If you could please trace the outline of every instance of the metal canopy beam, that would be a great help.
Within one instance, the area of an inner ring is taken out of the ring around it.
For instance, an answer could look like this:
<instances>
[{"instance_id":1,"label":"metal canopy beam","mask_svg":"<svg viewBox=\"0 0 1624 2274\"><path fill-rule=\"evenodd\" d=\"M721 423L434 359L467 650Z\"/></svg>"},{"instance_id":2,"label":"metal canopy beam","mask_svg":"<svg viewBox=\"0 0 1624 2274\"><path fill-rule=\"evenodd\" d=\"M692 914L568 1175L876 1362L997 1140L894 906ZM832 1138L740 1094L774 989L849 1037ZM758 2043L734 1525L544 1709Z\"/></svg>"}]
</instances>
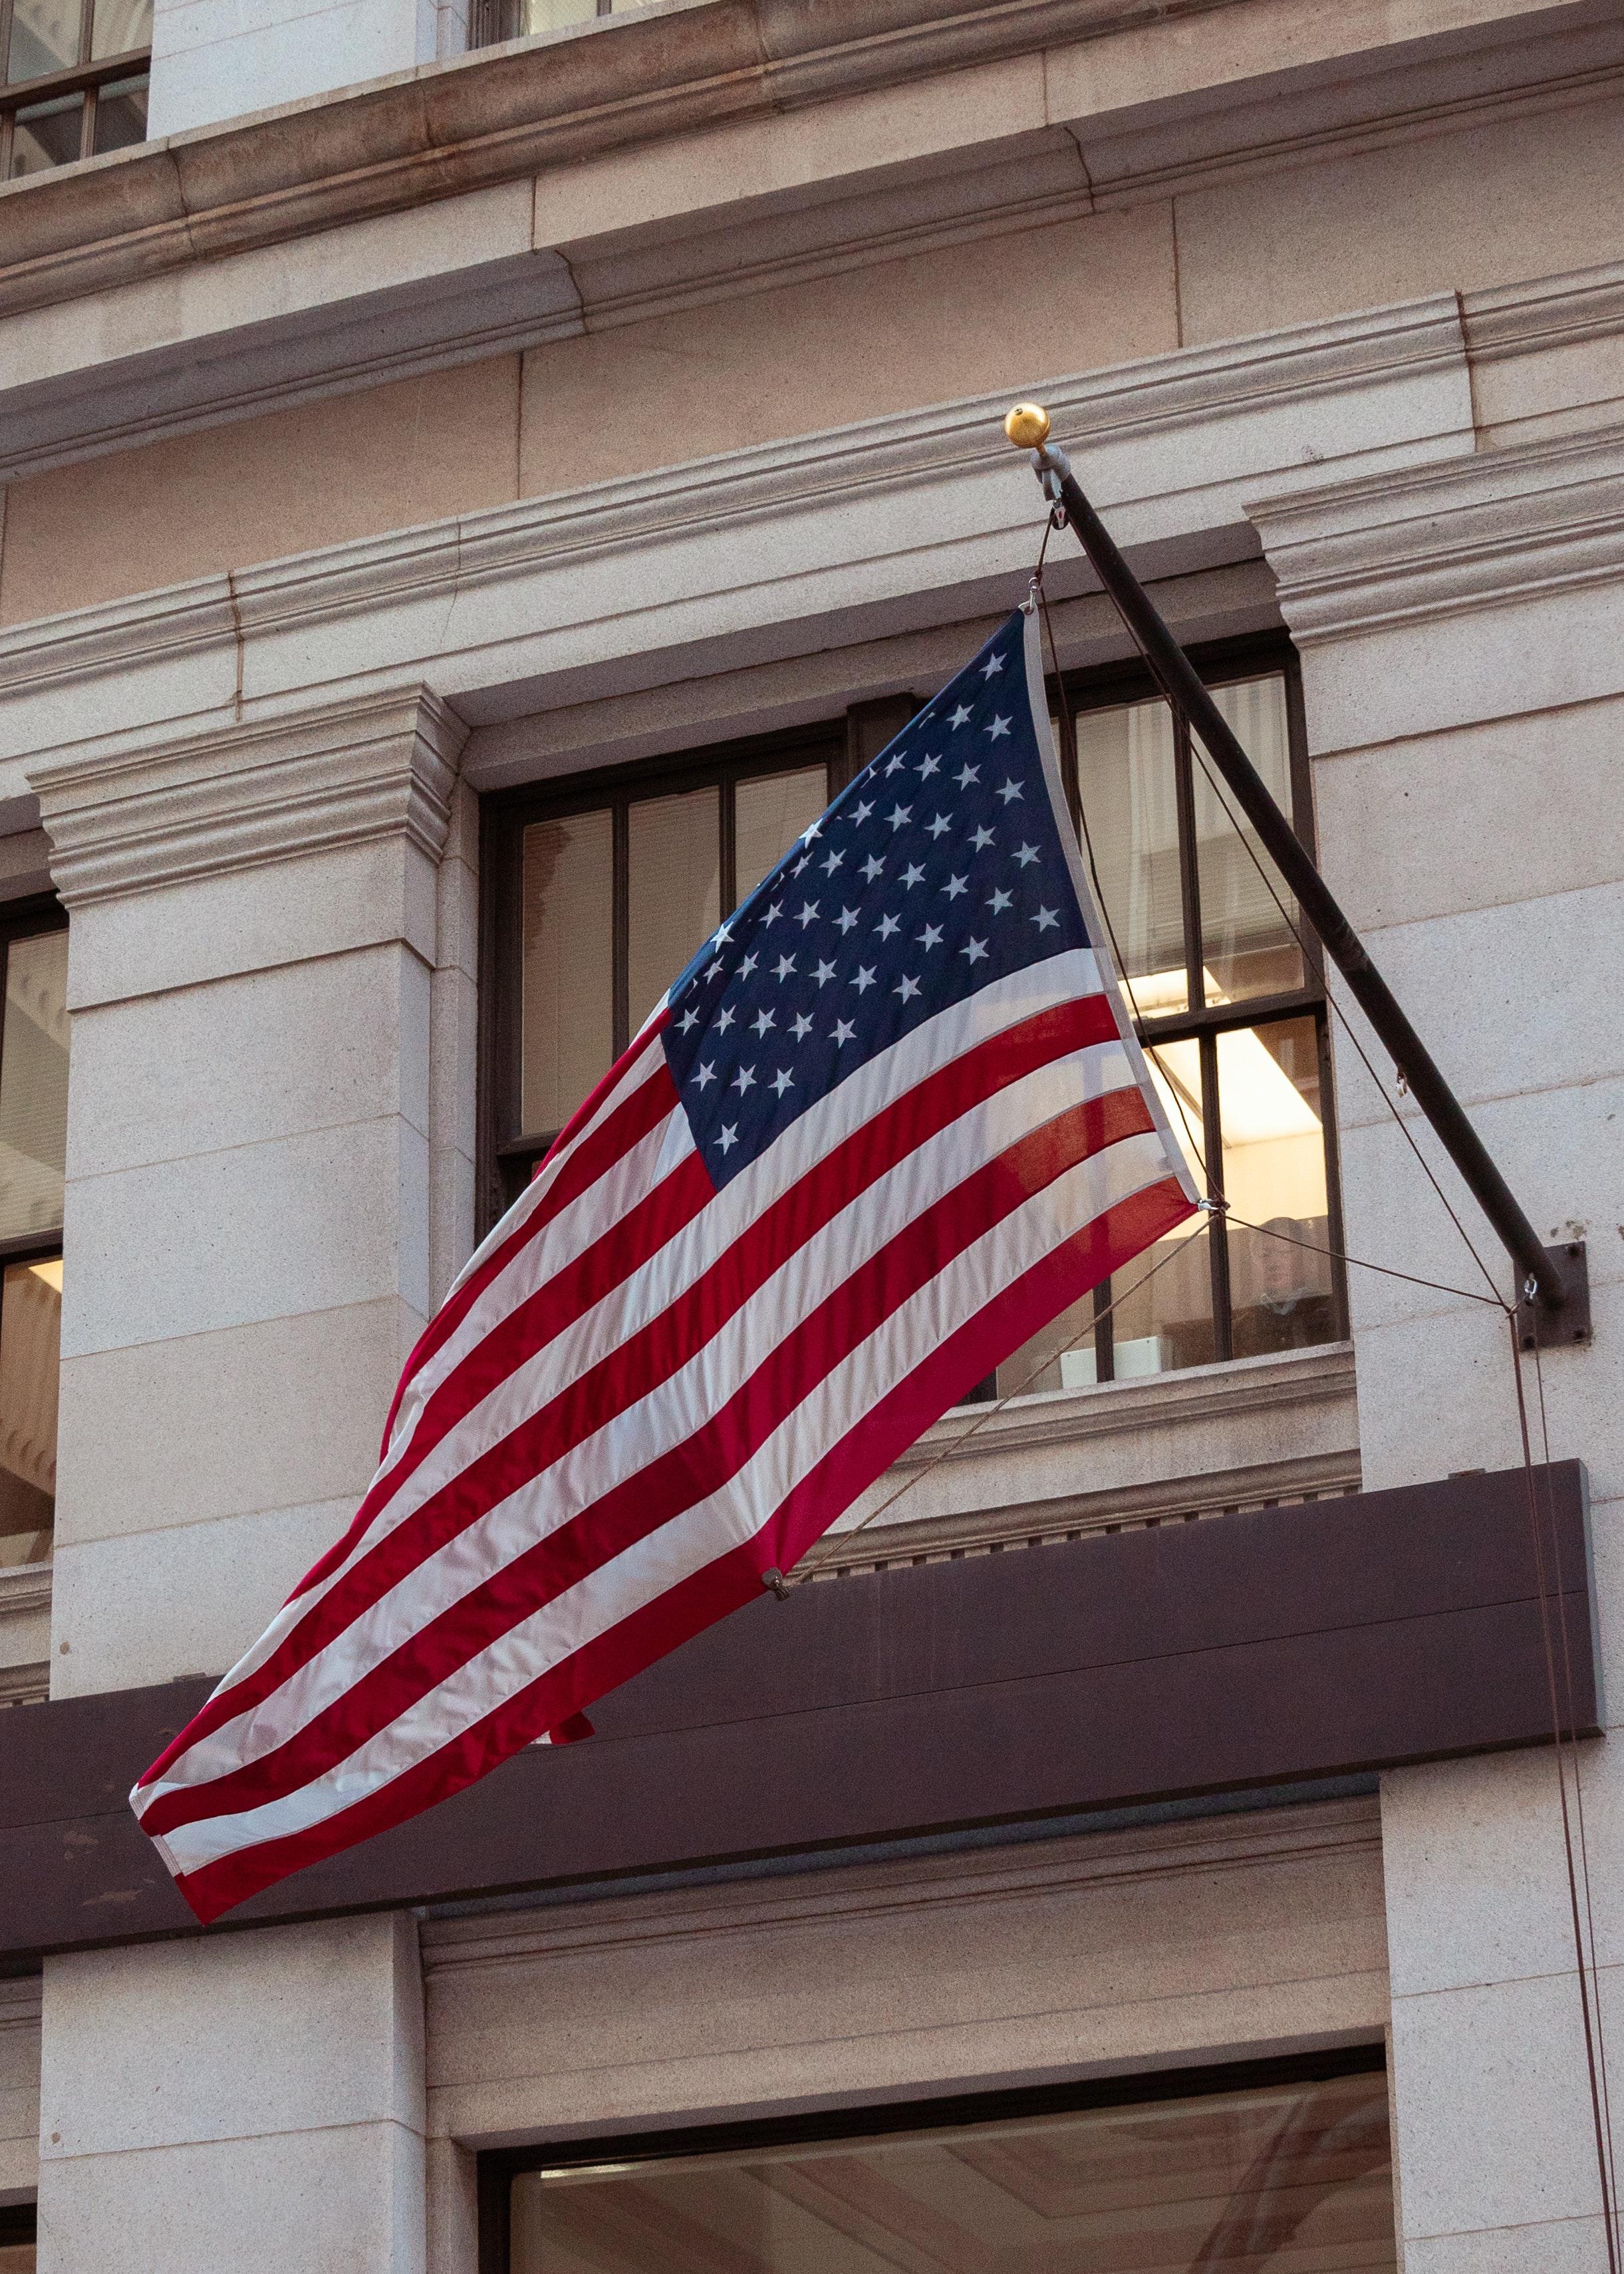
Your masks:
<instances>
[{"instance_id":1,"label":"metal canopy beam","mask_svg":"<svg viewBox=\"0 0 1624 2274\"><path fill-rule=\"evenodd\" d=\"M1532 1292L1545 1340L1588 1340L1589 1304L1583 1252L1545 1246L1437 1065L1178 642L1127 564L1079 483L1064 451L1048 442L1049 415L1038 406L1022 404L1010 412L1004 429L1012 444L1032 448L1032 461L1046 495L1059 505L1103 588L1118 610L1160 688L1204 747L1335 963L1516 1268L1518 1297ZM1586 1324L1570 1337L1563 1332L1560 1316L1576 1296L1583 1301Z\"/></svg>"}]
</instances>

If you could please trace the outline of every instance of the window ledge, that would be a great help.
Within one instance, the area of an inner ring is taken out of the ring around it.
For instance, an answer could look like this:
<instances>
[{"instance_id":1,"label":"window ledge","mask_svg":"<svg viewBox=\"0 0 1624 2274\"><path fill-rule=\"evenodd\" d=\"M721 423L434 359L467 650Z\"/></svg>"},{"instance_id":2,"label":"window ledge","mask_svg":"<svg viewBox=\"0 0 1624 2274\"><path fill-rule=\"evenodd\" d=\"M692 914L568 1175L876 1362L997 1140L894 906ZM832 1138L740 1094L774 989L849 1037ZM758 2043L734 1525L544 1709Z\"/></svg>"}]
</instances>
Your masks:
<instances>
[{"instance_id":1,"label":"window ledge","mask_svg":"<svg viewBox=\"0 0 1624 2274\"><path fill-rule=\"evenodd\" d=\"M49 1696L49 1660L52 1566L47 1562L0 1568L0 1707L41 1702Z\"/></svg>"},{"instance_id":2,"label":"window ledge","mask_svg":"<svg viewBox=\"0 0 1624 2274\"><path fill-rule=\"evenodd\" d=\"M810 1558L818 1577L1203 1517L1357 1491L1360 1482L1353 1345L1339 1342L1313 1349L1217 1364L1152 1378L1022 1396L978 1421L974 1407L959 1407L927 1432L850 1512ZM860 1541L843 1540L874 1513ZM907 1494L879 1514L900 1483Z\"/></svg>"}]
</instances>

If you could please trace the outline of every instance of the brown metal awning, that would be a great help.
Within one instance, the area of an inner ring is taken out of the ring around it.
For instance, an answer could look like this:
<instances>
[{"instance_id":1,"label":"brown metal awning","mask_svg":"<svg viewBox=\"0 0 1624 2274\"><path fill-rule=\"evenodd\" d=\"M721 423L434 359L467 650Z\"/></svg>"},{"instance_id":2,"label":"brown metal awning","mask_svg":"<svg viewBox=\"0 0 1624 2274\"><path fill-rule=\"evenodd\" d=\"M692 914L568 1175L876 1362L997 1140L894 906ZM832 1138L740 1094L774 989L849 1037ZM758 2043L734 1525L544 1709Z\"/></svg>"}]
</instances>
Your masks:
<instances>
[{"instance_id":1,"label":"brown metal awning","mask_svg":"<svg viewBox=\"0 0 1624 2274\"><path fill-rule=\"evenodd\" d=\"M763 1600L700 1637L592 1709L598 1736L568 1749L533 1749L428 1814L282 1882L211 1930L526 1890L1313 1781L1552 1740L1552 1708L1525 1477L1520 1469L833 1580ZM0 1717L8 1768L1 1787L0 1961L199 1931L128 1811L127 1788L213 1686L199 1679L15 1709ZM1599 1733L1584 1469L1571 1460L1534 1472L1563 1585L1548 1607L1553 1635L1565 1623L1578 1733Z\"/></svg>"}]
</instances>

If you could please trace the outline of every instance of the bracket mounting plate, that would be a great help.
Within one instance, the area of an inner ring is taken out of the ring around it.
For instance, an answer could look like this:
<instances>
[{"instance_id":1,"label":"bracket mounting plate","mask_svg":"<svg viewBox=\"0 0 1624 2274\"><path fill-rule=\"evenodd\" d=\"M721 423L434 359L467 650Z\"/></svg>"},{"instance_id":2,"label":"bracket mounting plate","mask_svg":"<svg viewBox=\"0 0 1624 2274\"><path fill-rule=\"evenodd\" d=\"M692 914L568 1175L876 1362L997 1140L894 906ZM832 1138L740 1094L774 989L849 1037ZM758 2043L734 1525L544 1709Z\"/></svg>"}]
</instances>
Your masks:
<instances>
[{"instance_id":1,"label":"bracket mounting plate","mask_svg":"<svg viewBox=\"0 0 1624 2274\"><path fill-rule=\"evenodd\" d=\"M1523 1299L1517 1306L1516 1332L1522 1350L1547 1350L1590 1344L1592 1337L1590 1299L1585 1241L1571 1240L1545 1246L1545 1253L1560 1276L1567 1299L1560 1311L1546 1310L1537 1299Z\"/></svg>"}]
</instances>

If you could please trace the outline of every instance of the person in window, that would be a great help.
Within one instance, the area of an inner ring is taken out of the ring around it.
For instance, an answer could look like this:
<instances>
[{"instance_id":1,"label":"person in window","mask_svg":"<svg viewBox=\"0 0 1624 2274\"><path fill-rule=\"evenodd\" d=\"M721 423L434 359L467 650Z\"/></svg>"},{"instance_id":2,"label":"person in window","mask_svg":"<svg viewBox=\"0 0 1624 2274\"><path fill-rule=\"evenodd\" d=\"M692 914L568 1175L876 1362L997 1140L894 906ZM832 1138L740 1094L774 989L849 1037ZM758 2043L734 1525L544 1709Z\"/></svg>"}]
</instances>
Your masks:
<instances>
[{"instance_id":1,"label":"person in window","mask_svg":"<svg viewBox=\"0 0 1624 2274\"><path fill-rule=\"evenodd\" d=\"M1252 1304L1237 1307L1233 1323L1233 1347L1236 1357L1260 1355L1319 1344L1334 1338L1332 1296L1323 1284L1323 1260L1311 1250L1320 1243L1314 1237L1318 1226L1278 1216L1255 1233L1258 1288Z\"/></svg>"}]
</instances>

